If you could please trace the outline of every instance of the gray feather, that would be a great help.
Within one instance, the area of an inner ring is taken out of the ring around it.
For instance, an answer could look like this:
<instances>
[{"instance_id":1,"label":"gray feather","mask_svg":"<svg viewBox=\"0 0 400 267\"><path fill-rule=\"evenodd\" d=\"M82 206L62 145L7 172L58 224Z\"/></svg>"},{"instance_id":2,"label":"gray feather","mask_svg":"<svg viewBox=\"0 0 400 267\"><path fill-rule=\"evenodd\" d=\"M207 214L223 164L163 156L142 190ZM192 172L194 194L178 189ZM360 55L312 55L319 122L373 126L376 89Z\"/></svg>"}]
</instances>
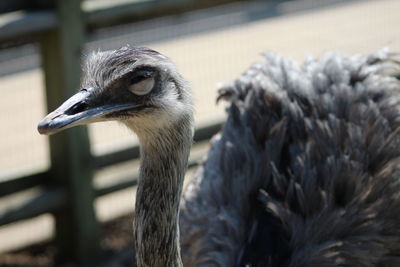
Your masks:
<instances>
[{"instance_id":1,"label":"gray feather","mask_svg":"<svg viewBox=\"0 0 400 267\"><path fill-rule=\"evenodd\" d=\"M253 65L240 77L220 90L220 98L229 101L228 118L220 135L214 139L207 159L187 187L182 201L180 221L182 257L185 266L274 266L400 266L400 167L399 131L400 121L400 81L390 74L400 71L395 56L384 50L373 55L346 57L331 52L318 60L308 59L301 67L291 60L272 53L265 54L262 61ZM252 262L255 257L246 247L256 244L254 240L256 235L270 228L273 233L279 231L282 235L265 234L271 239L261 240L265 243L251 248L261 254L263 264ZM261 214L262 220L255 218L253 214ZM276 251L279 243L284 250Z\"/></svg>"}]
</instances>

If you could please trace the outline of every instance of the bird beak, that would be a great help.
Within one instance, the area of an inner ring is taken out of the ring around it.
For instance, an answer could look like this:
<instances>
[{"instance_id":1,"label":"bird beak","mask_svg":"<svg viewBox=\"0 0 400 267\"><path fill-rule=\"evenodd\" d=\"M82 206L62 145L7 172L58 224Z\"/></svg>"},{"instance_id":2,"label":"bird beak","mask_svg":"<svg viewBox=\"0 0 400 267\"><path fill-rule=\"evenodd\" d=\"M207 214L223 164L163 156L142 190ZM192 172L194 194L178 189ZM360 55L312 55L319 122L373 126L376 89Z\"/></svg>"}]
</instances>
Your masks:
<instances>
[{"instance_id":1,"label":"bird beak","mask_svg":"<svg viewBox=\"0 0 400 267\"><path fill-rule=\"evenodd\" d=\"M92 90L88 89L83 89L71 97L55 110L46 116L38 125L38 130L40 134L50 135L71 127L77 126L99 121L110 120L106 116L113 112L132 109L139 106L134 104L105 105L97 106L90 104L90 99L92 95Z\"/></svg>"}]
</instances>

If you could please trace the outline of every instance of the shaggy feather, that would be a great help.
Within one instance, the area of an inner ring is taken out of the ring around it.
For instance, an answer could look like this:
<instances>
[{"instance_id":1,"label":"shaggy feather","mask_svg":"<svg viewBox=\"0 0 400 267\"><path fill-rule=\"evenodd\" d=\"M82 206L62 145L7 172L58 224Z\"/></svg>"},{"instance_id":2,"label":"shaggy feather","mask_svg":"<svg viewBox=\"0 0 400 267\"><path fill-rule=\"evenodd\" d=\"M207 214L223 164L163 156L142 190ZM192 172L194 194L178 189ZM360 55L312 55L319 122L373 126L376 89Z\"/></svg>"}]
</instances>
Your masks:
<instances>
[{"instance_id":1,"label":"shaggy feather","mask_svg":"<svg viewBox=\"0 0 400 267\"><path fill-rule=\"evenodd\" d=\"M391 54L384 50L374 55L346 57L331 53L318 60L308 59L301 67L291 60L272 53L265 54L262 61L253 65L239 78L221 89L219 99L229 100L228 118L221 134L214 138L208 158L187 187L181 205L180 225L182 257L185 266L355 266L400 266L400 138L399 134L400 118L400 82L390 74L399 70L399 65Z\"/></svg>"}]
</instances>

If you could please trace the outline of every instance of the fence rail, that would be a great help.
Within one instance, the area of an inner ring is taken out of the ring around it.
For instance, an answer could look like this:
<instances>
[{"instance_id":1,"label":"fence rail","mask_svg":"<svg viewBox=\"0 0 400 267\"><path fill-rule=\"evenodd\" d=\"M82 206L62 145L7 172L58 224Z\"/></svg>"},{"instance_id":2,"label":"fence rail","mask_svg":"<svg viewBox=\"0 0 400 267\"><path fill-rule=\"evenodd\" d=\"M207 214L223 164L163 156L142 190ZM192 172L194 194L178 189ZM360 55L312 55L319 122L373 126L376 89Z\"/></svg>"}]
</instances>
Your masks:
<instances>
[{"instance_id":1,"label":"fence rail","mask_svg":"<svg viewBox=\"0 0 400 267\"><path fill-rule=\"evenodd\" d=\"M93 207L94 198L136 185L137 173L105 187L94 188L92 184L93 171L139 157L139 147L135 146L100 156L93 156L90 152L89 139L86 127L77 127L49 138L51 168L46 171L0 182L0 197L9 197L14 194L29 191L28 197L22 198L11 207L0 207L0 226L46 213L52 213L55 219L55 240L59 253L58 258L83 266L95 266L99 253L99 227ZM34 11L18 11L0 15L0 45L28 39L39 41L46 88L47 110L52 110L60 103L75 91L79 84L80 57L87 29L113 25L129 19L135 20L144 16L152 16L163 13L220 3L228 1L180 0L136 2L110 5L105 7L82 9L82 2L78 0L57 0L53 9ZM194 142L206 141L220 129L222 123L215 123L196 129ZM192 157L189 164L193 167L200 158Z\"/></svg>"},{"instance_id":2,"label":"fence rail","mask_svg":"<svg viewBox=\"0 0 400 267\"><path fill-rule=\"evenodd\" d=\"M0 208L0 226L8 224L17 221L31 218L44 213L50 213L57 209L62 208L66 203L66 192L59 188L43 188L29 198L29 200L24 199L18 204L12 207ZM50 171L43 172L9 180L4 182L0 182L0 197L2 197L25 190L47 185L51 178ZM133 147L121 150L100 156L94 158L96 169L99 169L121 163L129 160L133 160L139 158L139 146L133 146ZM95 189L95 196L98 197L131 187L137 185L138 172L124 178L113 184L101 187ZM199 142L206 141L219 131L221 127L220 123L216 123L197 130L194 138L195 142ZM196 166L201 159L198 155L190 158L188 168ZM31 210L34 205L35 210Z\"/></svg>"},{"instance_id":3,"label":"fence rail","mask_svg":"<svg viewBox=\"0 0 400 267\"><path fill-rule=\"evenodd\" d=\"M218 5L223 3L232 2L232 0L162 0L134 1L130 2L117 0L115 1L107 1L106 5L92 7L88 5L82 5L87 2L97 2L95 1L83 1L81 8L83 18L83 22L86 28L93 29L112 26L123 23L141 20L159 15L173 14L191 10L203 7ZM55 8L35 11L24 11L20 10L1 15L0 9L0 42L14 41L20 38L37 37L42 33L59 27L61 22L59 14Z\"/></svg>"}]
</instances>

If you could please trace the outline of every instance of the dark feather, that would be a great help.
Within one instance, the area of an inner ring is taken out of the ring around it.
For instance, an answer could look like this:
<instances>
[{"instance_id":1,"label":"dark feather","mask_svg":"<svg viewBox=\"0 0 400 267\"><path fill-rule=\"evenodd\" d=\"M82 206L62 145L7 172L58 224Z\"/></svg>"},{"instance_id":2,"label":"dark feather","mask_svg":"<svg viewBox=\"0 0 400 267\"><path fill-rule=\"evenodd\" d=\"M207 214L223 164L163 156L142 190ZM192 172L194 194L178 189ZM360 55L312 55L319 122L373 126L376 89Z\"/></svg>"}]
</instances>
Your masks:
<instances>
[{"instance_id":1,"label":"dark feather","mask_svg":"<svg viewBox=\"0 0 400 267\"><path fill-rule=\"evenodd\" d=\"M400 138L399 134L400 118L400 81L394 77L400 72L396 55L383 51L373 55L346 57L331 53L316 61L308 59L301 68L292 61L271 53L265 55L263 61L252 66L238 79L221 89L219 99L229 100L228 119L221 134L214 139L212 148L203 166L192 180L184 197L181 214L181 247L184 266L400 266Z\"/></svg>"}]
</instances>

